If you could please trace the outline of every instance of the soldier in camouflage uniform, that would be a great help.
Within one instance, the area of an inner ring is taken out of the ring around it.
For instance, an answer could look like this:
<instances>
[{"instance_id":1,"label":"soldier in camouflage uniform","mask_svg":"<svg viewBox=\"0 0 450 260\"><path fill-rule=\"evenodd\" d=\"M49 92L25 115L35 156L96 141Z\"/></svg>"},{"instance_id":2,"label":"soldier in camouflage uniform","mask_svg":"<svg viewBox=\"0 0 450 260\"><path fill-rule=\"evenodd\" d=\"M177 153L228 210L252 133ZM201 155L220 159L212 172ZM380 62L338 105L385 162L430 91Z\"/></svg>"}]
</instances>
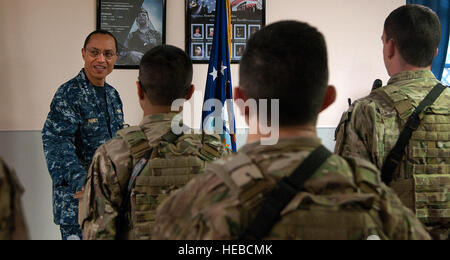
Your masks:
<instances>
[{"instance_id":1,"label":"soldier in camouflage uniform","mask_svg":"<svg viewBox=\"0 0 450 260\"><path fill-rule=\"evenodd\" d=\"M20 184L13 170L9 169L0 157L0 240L24 240L28 239L28 232L22 209L21 198L23 192L23 188Z\"/></svg>"},{"instance_id":2,"label":"soldier in camouflage uniform","mask_svg":"<svg viewBox=\"0 0 450 260\"><path fill-rule=\"evenodd\" d=\"M193 71L192 62L184 52L176 47L161 45L147 52L141 62L139 75L138 90L139 101L144 112L144 118L139 126L126 128L118 132L117 137L101 146L96 153L89 171L82 204L82 226L84 239L118 239L147 240L151 238L151 229L153 225L156 207L174 190L181 187L198 174L202 173L206 162L214 160L229 151L221 141L219 136L185 134L178 136L172 132L172 122L181 122L181 114L171 113L171 102L181 98L190 99L195 87L191 84ZM147 152L149 159L145 167L137 178L131 177L134 170ZM130 193L127 189L131 182Z\"/></svg>"},{"instance_id":3,"label":"soldier in camouflage uniform","mask_svg":"<svg viewBox=\"0 0 450 260\"><path fill-rule=\"evenodd\" d=\"M384 60L388 73L391 77L387 85L375 90L368 96L356 101L344 115L336 132L337 141L336 152L344 156L357 156L373 162L381 171L388 155L396 143L408 119L419 104L438 82L430 69L440 41L440 24L437 15L431 10L423 6L415 5L405 5L392 12L386 20L382 37ZM447 88L432 105L428 107L419 116L422 120L417 130L412 135L403 158L393 173L393 181L389 184L397 193L404 204L414 211L420 220L428 226L434 239L448 239L450 224L450 146L449 132L450 128L450 90Z\"/></svg>"},{"instance_id":4,"label":"soldier in camouflage uniform","mask_svg":"<svg viewBox=\"0 0 450 260\"><path fill-rule=\"evenodd\" d=\"M81 230L78 224L78 201L73 197L76 193L81 191L85 183L87 172L93 156L98 147L113 137L117 131L123 127L123 122L122 102L118 93L114 88L105 82L105 77L112 72L117 56L117 43L113 35L106 31L99 30L91 33L86 40L81 54L86 64L77 76L61 86L56 93L51 104L49 113L42 131L43 146L48 167L53 183L53 204L54 222L61 227L62 239L76 239L81 237Z\"/></svg>"},{"instance_id":5,"label":"soldier in camouflage uniform","mask_svg":"<svg viewBox=\"0 0 450 260\"><path fill-rule=\"evenodd\" d=\"M287 189L280 186L281 179L292 175L295 169L321 145L315 127L318 113L333 103L337 94L333 86L327 86L328 78L327 53L324 39L321 33L307 24L293 21L286 21L269 25L252 36L240 64L240 88L235 89L235 98L250 99L279 99L280 141L272 146L263 146L258 143L262 134L250 135L248 142L237 154L217 161L206 168L206 173L190 182L182 189L171 196L158 208L154 232L154 239L249 239L258 237L245 235L256 222L255 217L260 215L259 221L264 220L266 214L259 214L265 206L278 205L280 201L276 200L267 203L266 198ZM292 198L276 212L275 220L261 239L429 239L427 232L410 210L404 207L394 193L381 183L375 166L364 160L350 157L345 158L329 153L330 157L321 164L303 184L303 188L296 188L288 184ZM301 177L307 171L299 171ZM240 107L243 113L246 107ZM247 121L253 119L247 115Z\"/></svg>"}]
</instances>

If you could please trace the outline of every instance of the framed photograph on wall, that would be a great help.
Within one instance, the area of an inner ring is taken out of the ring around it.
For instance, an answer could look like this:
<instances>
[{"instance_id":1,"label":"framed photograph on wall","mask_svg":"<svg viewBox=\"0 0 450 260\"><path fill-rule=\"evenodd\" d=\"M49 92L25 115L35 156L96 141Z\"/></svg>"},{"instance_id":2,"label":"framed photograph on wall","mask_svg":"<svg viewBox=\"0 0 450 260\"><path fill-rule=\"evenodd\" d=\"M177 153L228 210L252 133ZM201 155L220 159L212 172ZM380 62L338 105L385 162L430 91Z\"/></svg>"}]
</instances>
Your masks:
<instances>
[{"instance_id":1,"label":"framed photograph on wall","mask_svg":"<svg viewBox=\"0 0 450 260\"><path fill-rule=\"evenodd\" d=\"M214 24L208 24L206 25L207 31L206 29L207 34L206 35L206 39L210 39L212 40L214 36Z\"/></svg>"},{"instance_id":2,"label":"framed photograph on wall","mask_svg":"<svg viewBox=\"0 0 450 260\"><path fill-rule=\"evenodd\" d=\"M211 55L212 49L212 43L206 43L206 50L205 55L206 53L206 58L207 58L209 59Z\"/></svg>"},{"instance_id":3,"label":"framed photograph on wall","mask_svg":"<svg viewBox=\"0 0 450 260\"><path fill-rule=\"evenodd\" d=\"M242 56L245 50L246 44L244 43L234 43L233 48L233 55L232 57L236 59L240 59Z\"/></svg>"},{"instance_id":4,"label":"framed photograph on wall","mask_svg":"<svg viewBox=\"0 0 450 260\"><path fill-rule=\"evenodd\" d=\"M191 33L192 39L197 39L201 40L204 39L204 25L202 24L192 24L191 27Z\"/></svg>"},{"instance_id":5,"label":"framed photograph on wall","mask_svg":"<svg viewBox=\"0 0 450 260\"><path fill-rule=\"evenodd\" d=\"M234 24L234 39L239 40L245 40L247 39L246 34L246 27L248 27L244 24Z\"/></svg>"},{"instance_id":6,"label":"framed photograph on wall","mask_svg":"<svg viewBox=\"0 0 450 260\"><path fill-rule=\"evenodd\" d=\"M140 61L144 54L153 47L166 43L166 0L97 0L97 29L101 29L109 31L117 38L119 55L115 68L122 69L138 69Z\"/></svg>"},{"instance_id":7,"label":"framed photograph on wall","mask_svg":"<svg viewBox=\"0 0 450 260\"><path fill-rule=\"evenodd\" d=\"M210 49L213 43L215 15L216 0L186 0L186 51L192 59L194 63L209 63L210 54ZM265 22L266 5L265 0L230 0L231 10L231 33L230 38L232 42L232 49L230 50L232 63L239 63L247 41L251 35L265 26ZM199 46L203 46L201 56Z\"/></svg>"},{"instance_id":8,"label":"framed photograph on wall","mask_svg":"<svg viewBox=\"0 0 450 260\"><path fill-rule=\"evenodd\" d=\"M195 58L199 58L200 59L204 57L204 44L202 43L195 43L191 45L192 49L191 48L191 53L193 53L193 57Z\"/></svg>"},{"instance_id":9,"label":"framed photograph on wall","mask_svg":"<svg viewBox=\"0 0 450 260\"><path fill-rule=\"evenodd\" d=\"M255 33L261 29L261 26L259 25L249 25L248 32L249 37L250 37Z\"/></svg>"}]
</instances>

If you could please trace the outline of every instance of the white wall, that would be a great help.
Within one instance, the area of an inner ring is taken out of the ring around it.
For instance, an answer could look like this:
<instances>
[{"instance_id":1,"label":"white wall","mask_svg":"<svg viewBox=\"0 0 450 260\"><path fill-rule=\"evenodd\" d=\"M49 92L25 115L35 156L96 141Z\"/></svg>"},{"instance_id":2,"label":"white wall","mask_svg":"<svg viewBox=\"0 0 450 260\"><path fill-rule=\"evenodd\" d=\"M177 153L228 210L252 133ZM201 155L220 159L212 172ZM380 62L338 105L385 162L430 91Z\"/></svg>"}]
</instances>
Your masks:
<instances>
[{"instance_id":1,"label":"white wall","mask_svg":"<svg viewBox=\"0 0 450 260\"><path fill-rule=\"evenodd\" d=\"M82 67L81 48L86 35L96 28L96 0L0 0L0 58L2 65L0 72L0 130L36 130L41 129L49 108L49 104L58 86L77 74ZM343 1L333 0L267 0L267 22L271 23L279 20L292 19L307 21L318 28L326 37L329 49L330 73L330 84L334 84L338 90L338 102L320 117L319 126L335 126L338 122L341 112L346 109L348 96L353 99L367 95L374 79L379 78L386 82L387 78L381 55L381 38L383 21L390 11L403 4L405 0L347 0ZM135 93L136 70L115 70L107 80L118 89L124 102L124 110L127 121L132 124L139 123L141 116ZM167 0L167 43L184 49L184 0ZM207 65L195 65L194 80L201 101L206 78ZM232 65L233 84L238 86L238 65Z\"/></svg>"},{"instance_id":2,"label":"white wall","mask_svg":"<svg viewBox=\"0 0 450 260\"><path fill-rule=\"evenodd\" d=\"M10 132L0 132L0 156L4 157L17 172L26 189L24 200L25 212L33 239L60 239L56 225L52 224L51 210L50 178L46 172L39 132L47 115L52 97L59 86L76 75L82 67L81 49L85 38L96 27L96 0L0 0L0 59L1 63L0 76L0 130L10 130ZM368 94L374 79L379 78L386 82L388 77L383 64L381 38L384 19L392 10L406 2L401 0L267 0L267 23L288 19L306 21L315 26L325 35L329 49L330 83L338 88L338 102L322 114L319 121L320 127L336 127L342 112L347 109L347 98L355 99ZM116 70L108 77L108 82L117 88L123 98L126 121L131 124L138 124L142 115L138 106L135 92L136 70ZM167 0L167 43L184 49L184 0ZM199 122L202 98L207 74L207 65L194 65L194 83L199 90L196 94L196 123ZM233 86L238 85L238 65L232 65ZM327 129L324 141L331 143L332 129Z\"/></svg>"},{"instance_id":3,"label":"white wall","mask_svg":"<svg viewBox=\"0 0 450 260\"><path fill-rule=\"evenodd\" d=\"M319 126L336 127L339 122L342 112L348 108L347 98L354 100L369 94L374 80L380 78L385 84L389 77L385 70L382 55L382 45L381 38L383 31L384 21L391 11L404 4L406 0L322 0L318 1L312 0L267 0L267 15L269 23L283 19L294 19L305 21L316 27L325 35L329 52L330 84L336 86L338 93L338 101L319 117Z\"/></svg>"}]
</instances>

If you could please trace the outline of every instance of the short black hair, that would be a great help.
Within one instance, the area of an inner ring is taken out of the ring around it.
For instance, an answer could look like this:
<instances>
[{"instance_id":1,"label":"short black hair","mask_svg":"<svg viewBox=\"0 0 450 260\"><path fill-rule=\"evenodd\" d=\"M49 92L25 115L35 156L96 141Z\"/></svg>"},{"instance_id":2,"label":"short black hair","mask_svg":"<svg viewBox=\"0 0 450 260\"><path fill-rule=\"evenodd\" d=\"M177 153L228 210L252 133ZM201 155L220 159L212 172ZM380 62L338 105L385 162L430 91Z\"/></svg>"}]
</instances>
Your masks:
<instances>
[{"instance_id":1,"label":"short black hair","mask_svg":"<svg viewBox=\"0 0 450 260\"><path fill-rule=\"evenodd\" d=\"M315 28L305 23L294 21L282 21L265 27L253 35L248 42L240 64L240 84L247 96L257 101L261 99L279 99L280 103L279 120L281 126L303 125L316 122L317 116L320 111L328 82L328 60L326 44L323 35Z\"/></svg>"},{"instance_id":2,"label":"short black hair","mask_svg":"<svg viewBox=\"0 0 450 260\"><path fill-rule=\"evenodd\" d=\"M117 54L119 51L118 46L118 42L115 36L110 32L106 30L100 29L99 29L92 32L86 37L83 48L86 49L86 47L93 35L99 34L108 35L112 37L114 40Z\"/></svg>"},{"instance_id":3,"label":"short black hair","mask_svg":"<svg viewBox=\"0 0 450 260\"><path fill-rule=\"evenodd\" d=\"M187 95L192 82L193 72L193 67L192 62L188 55L181 49L170 45L160 45L153 48L146 53L141 60L139 72L139 81L145 93L152 104L157 105L170 106L175 99L183 98Z\"/></svg>"},{"instance_id":4,"label":"short black hair","mask_svg":"<svg viewBox=\"0 0 450 260\"><path fill-rule=\"evenodd\" d=\"M400 7L393 11L387 18L384 25L384 31L386 35L386 41L393 39L402 57L408 64L420 67L427 67L431 65L435 56L435 53L440 43L441 37L441 28L439 18L430 8L420 5L409 4Z\"/></svg>"}]
</instances>

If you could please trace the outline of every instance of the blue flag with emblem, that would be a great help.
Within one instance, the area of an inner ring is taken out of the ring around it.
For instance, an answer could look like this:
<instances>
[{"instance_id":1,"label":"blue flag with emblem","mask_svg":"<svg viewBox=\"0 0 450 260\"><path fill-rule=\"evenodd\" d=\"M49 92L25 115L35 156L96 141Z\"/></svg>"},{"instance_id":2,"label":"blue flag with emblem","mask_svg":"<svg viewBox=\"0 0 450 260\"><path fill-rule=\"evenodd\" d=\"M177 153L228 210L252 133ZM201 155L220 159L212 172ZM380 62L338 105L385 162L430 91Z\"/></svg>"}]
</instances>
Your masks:
<instances>
[{"instance_id":1,"label":"blue flag with emblem","mask_svg":"<svg viewBox=\"0 0 450 260\"><path fill-rule=\"evenodd\" d=\"M230 61L230 48L231 42L229 37L230 31L230 27L231 13L229 0L216 0L216 13L213 42L208 71L207 80L204 97L204 101L202 117L202 130L212 131L213 129L221 134L222 140L233 152L236 152L235 121L233 107L233 97L231 80Z\"/></svg>"}]
</instances>

